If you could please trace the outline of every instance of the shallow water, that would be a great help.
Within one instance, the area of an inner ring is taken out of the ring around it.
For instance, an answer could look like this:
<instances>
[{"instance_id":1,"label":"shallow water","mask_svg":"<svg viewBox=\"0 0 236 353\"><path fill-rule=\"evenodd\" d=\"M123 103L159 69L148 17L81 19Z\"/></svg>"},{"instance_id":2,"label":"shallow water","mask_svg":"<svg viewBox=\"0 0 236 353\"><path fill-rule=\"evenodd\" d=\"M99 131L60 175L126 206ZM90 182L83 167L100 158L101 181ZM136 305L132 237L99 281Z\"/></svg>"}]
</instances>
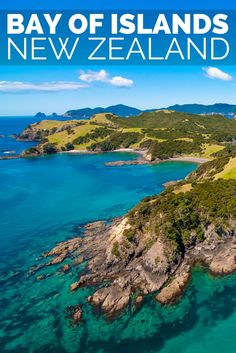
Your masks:
<instances>
[{"instance_id":1,"label":"shallow water","mask_svg":"<svg viewBox=\"0 0 236 353\"><path fill-rule=\"evenodd\" d=\"M164 163L154 166L139 166L105 167L104 162L137 157L133 154L119 153L109 153L100 155L60 155L28 159L0 161L0 207L1 211L0 226L0 340L1 352L28 353L80 353L84 352L115 353L131 352L142 353L172 353L178 351L185 353L224 353L233 353L236 349L234 330L236 326L236 275L218 279L211 278L204 270L194 269L193 279L185 294L178 304L168 308L162 307L150 296L145 298L144 304L137 312L130 306L121 317L109 324L103 317L95 314L89 305L84 306L83 321L80 326L73 327L67 317L66 307L86 302L86 298L93 289L81 289L74 293L70 293L69 286L78 276L78 272L83 269L82 265L71 273L65 274L58 273L56 267L44 269L36 275L29 277L27 273L30 267L41 262L40 254L51 248L58 242L80 234L80 224L100 219L109 219L124 214L145 196L159 193L163 188L163 182L180 179L196 168L196 164L179 162ZM36 276L43 273L49 275L44 281L37 281Z\"/></svg>"}]
</instances>

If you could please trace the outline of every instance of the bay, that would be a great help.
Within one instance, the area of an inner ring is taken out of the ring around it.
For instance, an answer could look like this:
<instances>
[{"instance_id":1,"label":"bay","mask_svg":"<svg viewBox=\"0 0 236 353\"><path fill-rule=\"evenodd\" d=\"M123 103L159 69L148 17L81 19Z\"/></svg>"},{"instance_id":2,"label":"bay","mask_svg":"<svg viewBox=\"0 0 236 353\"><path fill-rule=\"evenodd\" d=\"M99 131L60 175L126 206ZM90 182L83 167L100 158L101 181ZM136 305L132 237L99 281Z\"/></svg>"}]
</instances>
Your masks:
<instances>
[{"instance_id":1,"label":"bay","mask_svg":"<svg viewBox=\"0 0 236 353\"><path fill-rule=\"evenodd\" d=\"M235 275L219 278L212 278L202 269L194 269L191 282L182 299L174 306L164 307L155 302L152 295L145 298L144 305L136 312L130 307L115 321L107 322L104 317L93 312L92 306L86 304L86 298L95 289L85 288L72 294L69 290L70 284L76 280L83 267L66 274L59 273L58 268L45 269L40 273L49 276L44 280L39 282L35 276L28 276L29 269L42 261L41 254L50 249L57 243L78 235L83 224L97 220L108 220L124 214L146 196L160 193L163 189L163 182L181 179L197 167L195 163L169 162L151 166L146 165L114 167L105 166L105 162L138 157L134 154L122 153L108 153L98 155L57 155L36 158L0 161L0 325L0 340L1 352L24 353L80 353L84 352L115 353L131 352L144 353L170 353L178 351L185 353L207 352L208 353L235 353L236 345L234 330L236 323L236 288ZM84 302L83 322L77 326L72 326L67 316L66 307ZM22 130L22 118L16 119L13 128ZM7 127L0 117L0 131ZM15 132L10 128L9 133Z\"/></svg>"}]
</instances>

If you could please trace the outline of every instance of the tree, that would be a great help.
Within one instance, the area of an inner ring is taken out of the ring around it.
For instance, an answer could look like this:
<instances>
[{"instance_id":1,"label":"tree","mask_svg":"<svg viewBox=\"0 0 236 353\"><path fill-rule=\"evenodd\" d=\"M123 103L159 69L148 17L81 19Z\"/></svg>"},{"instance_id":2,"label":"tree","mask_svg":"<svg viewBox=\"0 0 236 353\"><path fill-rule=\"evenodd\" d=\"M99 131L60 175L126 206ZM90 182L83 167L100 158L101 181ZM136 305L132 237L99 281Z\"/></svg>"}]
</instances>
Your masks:
<instances>
[{"instance_id":1,"label":"tree","mask_svg":"<svg viewBox=\"0 0 236 353\"><path fill-rule=\"evenodd\" d=\"M55 144L51 143L46 143L48 144L43 145L43 153L48 154L54 154L58 152L57 148L56 148Z\"/></svg>"}]
</instances>

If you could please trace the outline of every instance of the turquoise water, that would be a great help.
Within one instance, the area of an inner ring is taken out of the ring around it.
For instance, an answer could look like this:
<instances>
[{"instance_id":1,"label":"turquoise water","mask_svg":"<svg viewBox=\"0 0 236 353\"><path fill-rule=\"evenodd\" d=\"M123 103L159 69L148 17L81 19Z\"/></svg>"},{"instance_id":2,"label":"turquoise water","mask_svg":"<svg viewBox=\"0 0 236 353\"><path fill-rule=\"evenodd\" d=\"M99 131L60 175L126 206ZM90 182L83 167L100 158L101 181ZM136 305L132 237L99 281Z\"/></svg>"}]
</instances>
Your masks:
<instances>
[{"instance_id":1,"label":"turquoise water","mask_svg":"<svg viewBox=\"0 0 236 353\"><path fill-rule=\"evenodd\" d=\"M60 155L38 158L0 161L0 211L0 341L1 353L87 353L121 353L125 352L148 353L174 353L179 351L185 353L232 353L236 351L236 343L234 332L236 325L236 275L218 279L212 278L202 270L194 269L192 281L185 294L177 305L166 308L156 303L151 296L145 298L144 304L137 312L130 306L121 317L111 323L95 313L90 305L84 305L83 322L78 326L72 326L66 312L68 306L86 302L86 298L93 289L81 289L72 294L68 289L70 284L78 278L78 273L83 270L82 266L66 274L59 273L57 268L47 268L33 276L28 277L28 271L31 266L41 263L41 253L50 249L58 242L78 235L82 224L90 221L108 219L124 214L145 196L158 193L163 189L163 182L184 178L191 171L196 168L196 164L175 162L149 166L105 167L104 162L135 158L137 156L123 153L109 153L101 155ZM47 278L41 282L36 280L37 274L46 274Z\"/></svg>"}]
</instances>

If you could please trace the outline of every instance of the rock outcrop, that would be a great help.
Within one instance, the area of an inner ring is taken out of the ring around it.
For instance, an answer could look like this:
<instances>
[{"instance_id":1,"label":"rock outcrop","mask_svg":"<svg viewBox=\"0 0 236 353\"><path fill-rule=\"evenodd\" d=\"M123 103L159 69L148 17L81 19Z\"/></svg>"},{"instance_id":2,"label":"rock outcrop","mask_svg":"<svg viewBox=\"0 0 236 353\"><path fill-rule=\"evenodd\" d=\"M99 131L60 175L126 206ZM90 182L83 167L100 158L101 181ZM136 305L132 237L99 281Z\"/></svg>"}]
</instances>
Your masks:
<instances>
[{"instance_id":1,"label":"rock outcrop","mask_svg":"<svg viewBox=\"0 0 236 353\"><path fill-rule=\"evenodd\" d=\"M97 290L88 298L89 302L100 309L109 318L114 318L128 306L131 296L135 292L139 293L134 302L136 309L142 304L144 295L160 291L156 296L156 300L162 304L174 303L181 295L191 278L191 267L196 263L202 263L208 266L210 271L216 275L228 274L236 271L236 238L230 234L225 234L225 239L220 239L213 226L209 226L205 233L206 237L205 241L195 246L190 247L183 258L179 257L170 260L167 255L165 244L159 239L147 248L145 244L145 238L135 244L124 244L124 232L130 229L127 217L117 219L111 224L107 225L103 222L96 222L85 226L83 238L75 238L59 244L43 256L53 258L42 266L49 266L61 263L67 258L72 257L74 265L88 259L87 273L81 275L79 279L69 287L72 292L84 286L108 283ZM78 309L72 314L74 322L79 322L83 313ZM64 273L70 270L67 264L60 267ZM114 246L118 242L120 254L114 253ZM83 248L83 255L75 256L81 253Z\"/></svg>"},{"instance_id":2,"label":"rock outcrop","mask_svg":"<svg viewBox=\"0 0 236 353\"><path fill-rule=\"evenodd\" d=\"M219 251L214 257L209 266L210 271L214 274L219 275L224 275L229 274L235 271L236 271L236 241L233 241L230 245L230 247L228 243L223 245Z\"/></svg>"},{"instance_id":3,"label":"rock outcrop","mask_svg":"<svg viewBox=\"0 0 236 353\"><path fill-rule=\"evenodd\" d=\"M182 293L188 282L190 278L191 273L190 270L190 266L186 266L182 265L175 275L174 279L171 282L161 289L160 293L156 296L156 300L162 304L169 304L175 302Z\"/></svg>"},{"instance_id":4,"label":"rock outcrop","mask_svg":"<svg viewBox=\"0 0 236 353\"><path fill-rule=\"evenodd\" d=\"M66 308L67 315L68 317L71 321L73 325L76 325L80 323L82 319L82 309L80 305L76 305L74 306L70 306Z\"/></svg>"},{"instance_id":5,"label":"rock outcrop","mask_svg":"<svg viewBox=\"0 0 236 353\"><path fill-rule=\"evenodd\" d=\"M77 279L70 287L71 293L85 286L97 286L93 294L88 297L88 301L104 313L109 318L113 318L126 308L132 299L133 307L138 308L142 303L144 296L151 293L155 294L156 300L162 304L169 304L175 302L181 295L190 280L192 267L198 264L203 264L215 275L225 275L236 271L236 223L228 206L224 210L219 202L224 206L228 197L233 208L232 197L235 193L236 183L219 181L209 184L197 186L204 194L200 199L194 187L187 193L177 194L167 190L160 196L146 199L126 216L114 220L110 223L96 222L84 226L84 233L79 237L60 243L43 256L52 258L43 265L36 266L35 271L47 266L55 265L71 258L71 267L78 265L85 261L87 266L80 271ZM211 189L213 186L222 191L221 200L213 194ZM225 195L225 186L232 190ZM214 219L219 207L219 216ZM189 207L191 201L195 208ZM209 204L209 195L213 195ZM64 270L69 270L64 263Z\"/></svg>"}]
</instances>

